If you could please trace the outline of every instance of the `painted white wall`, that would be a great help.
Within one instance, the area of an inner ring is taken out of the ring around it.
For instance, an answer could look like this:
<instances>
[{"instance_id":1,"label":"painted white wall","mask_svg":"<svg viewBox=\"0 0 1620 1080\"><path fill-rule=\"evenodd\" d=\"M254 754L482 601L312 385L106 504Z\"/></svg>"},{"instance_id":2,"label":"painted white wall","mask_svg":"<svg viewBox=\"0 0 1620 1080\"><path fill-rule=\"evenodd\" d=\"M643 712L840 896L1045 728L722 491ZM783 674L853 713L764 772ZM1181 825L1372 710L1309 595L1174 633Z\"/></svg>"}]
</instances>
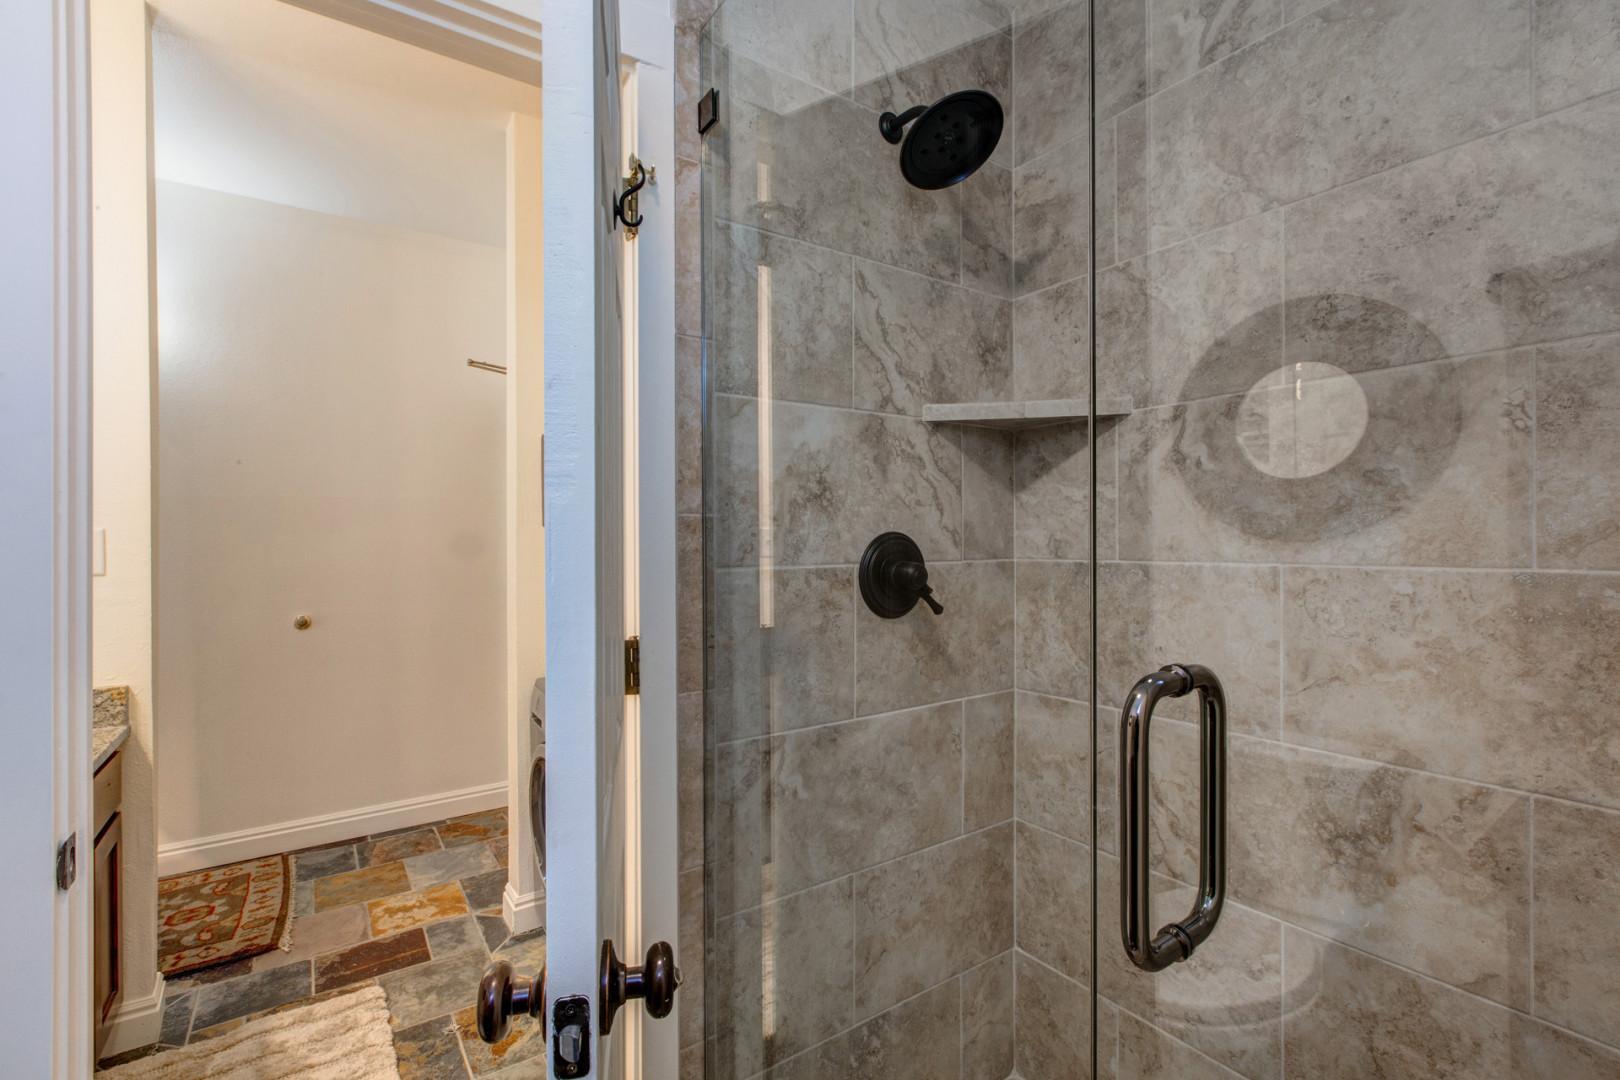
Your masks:
<instances>
[{"instance_id":1,"label":"painted white wall","mask_svg":"<svg viewBox=\"0 0 1620 1080\"><path fill-rule=\"evenodd\" d=\"M513 113L507 127L506 184L506 327L507 337L506 420L507 672L508 676L509 880L502 906L514 931L531 929L544 923L544 889L534 855L528 788L532 760L544 747L530 716L533 684L545 671L545 584L542 461L544 390L541 158L542 129L538 118Z\"/></svg>"},{"instance_id":2,"label":"painted white wall","mask_svg":"<svg viewBox=\"0 0 1620 1080\"><path fill-rule=\"evenodd\" d=\"M276 0L156 0L155 40L158 175L162 178L338 215L498 245L505 243L504 178L507 117L514 112L538 116L539 86L505 77Z\"/></svg>"},{"instance_id":3,"label":"painted white wall","mask_svg":"<svg viewBox=\"0 0 1620 1080\"><path fill-rule=\"evenodd\" d=\"M505 782L503 380L465 367L465 359L504 355L504 251L496 247L335 217L160 180L158 187L160 377L157 684L163 702L159 831L164 845ZM311 630L293 629L298 614L312 617Z\"/></svg>"},{"instance_id":4,"label":"painted white wall","mask_svg":"<svg viewBox=\"0 0 1620 1080\"><path fill-rule=\"evenodd\" d=\"M156 864L153 633L153 412L155 385L151 223L152 165L150 148L148 12L143 0L95 0L91 3L93 244L93 527L105 540L105 572L92 580L92 679L96 686L129 686L131 735L122 752L122 936L124 985L121 1009L132 1008L130 1042L122 1037L123 1020L116 1021L108 1053L156 1039L160 1014L156 997Z\"/></svg>"}]
</instances>

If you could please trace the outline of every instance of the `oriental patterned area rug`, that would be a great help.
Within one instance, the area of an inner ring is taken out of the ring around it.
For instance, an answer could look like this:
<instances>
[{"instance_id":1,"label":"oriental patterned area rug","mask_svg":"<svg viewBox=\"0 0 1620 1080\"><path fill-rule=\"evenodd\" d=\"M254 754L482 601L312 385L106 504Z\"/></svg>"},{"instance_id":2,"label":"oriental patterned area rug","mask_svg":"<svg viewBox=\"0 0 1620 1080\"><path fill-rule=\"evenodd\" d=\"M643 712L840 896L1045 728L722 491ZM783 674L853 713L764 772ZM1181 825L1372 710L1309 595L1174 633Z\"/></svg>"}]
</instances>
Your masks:
<instances>
[{"instance_id":1,"label":"oriental patterned area rug","mask_svg":"<svg viewBox=\"0 0 1620 1080\"><path fill-rule=\"evenodd\" d=\"M363 1080L400 1080L385 991L379 987L369 987L325 1001L268 1015L223 1034L183 1048L162 1052L97 1074L98 1080Z\"/></svg>"},{"instance_id":2,"label":"oriental patterned area rug","mask_svg":"<svg viewBox=\"0 0 1620 1080\"><path fill-rule=\"evenodd\" d=\"M284 944L292 889L288 857L280 854L160 879L158 902L159 942L158 968L167 978L264 953Z\"/></svg>"}]
</instances>

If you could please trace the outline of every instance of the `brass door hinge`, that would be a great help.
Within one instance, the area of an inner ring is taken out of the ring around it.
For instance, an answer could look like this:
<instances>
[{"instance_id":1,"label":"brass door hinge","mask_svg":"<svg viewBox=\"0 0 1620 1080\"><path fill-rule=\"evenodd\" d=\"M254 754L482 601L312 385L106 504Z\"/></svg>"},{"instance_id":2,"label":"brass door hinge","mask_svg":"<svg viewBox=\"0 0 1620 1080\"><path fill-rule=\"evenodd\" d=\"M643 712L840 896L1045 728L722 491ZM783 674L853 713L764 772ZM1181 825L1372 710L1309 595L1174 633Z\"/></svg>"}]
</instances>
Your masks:
<instances>
[{"instance_id":1,"label":"brass door hinge","mask_svg":"<svg viewBox=\"0 0 1620 1080\"><path fill-rule=\"evenodd\" d=\"M641 683L640 662L640 641L639 636L631 636L625 642L625 694L630 695L639 695Z\"/></svg>"}]
</instances>

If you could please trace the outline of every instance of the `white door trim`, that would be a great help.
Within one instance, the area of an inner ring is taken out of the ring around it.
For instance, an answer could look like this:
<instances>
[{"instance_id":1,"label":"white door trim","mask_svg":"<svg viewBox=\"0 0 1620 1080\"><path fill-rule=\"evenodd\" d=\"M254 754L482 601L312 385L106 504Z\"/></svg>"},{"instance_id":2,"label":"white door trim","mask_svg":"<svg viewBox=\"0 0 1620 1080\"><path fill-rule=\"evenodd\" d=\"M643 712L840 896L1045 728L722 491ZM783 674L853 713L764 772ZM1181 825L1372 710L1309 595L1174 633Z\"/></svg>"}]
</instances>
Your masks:
<instances>
[{"instance_id":1,"label":"white door trim","mask_svg":"<svg viewBox=\"0 0 1620 1080\"><path fill-rule=\"evenodd\" d=\"M638 482L639 633L641 640L641 692L639 700L638 842L630 853L637 890L640 938L624 943L620 953L639 959L652 941L670 941L680 955L678 895L677 610L675 325L675 242L674 27L667 0L620 0L621 49L635 85L626 106L636 109L632 122L638 157L657 170L657 178L640 192L640 211L645 220L633 245L636 288L638 426L636 439ZM648 1078L674 1077L678 1072L681 997L678 992L675 1012L660 1022L643 1022L639 1009L634 1013L643 1075Z\"/></svg>"},{"instance_id":2,"label":"white door trim","mask_svg":"<svg viewBox=\"0 0 1620 1080\"><path fill-rule=\"evenodd\" d=\"M88 28L87 0L0 5L0 90L7 102L4 137L8 163L0 178L0 328L0 587L0 709L7 745L0 759L0 864L8 867L8 887L0 893L0 971L0 1059L17 1075L79 1080L90 1075L90 914L88 874L92 851L89 769L90 515L90 238ZM52 870L57 843L76 833L79 879L66 893L56 890Z\"/></svg>"}]
</instances>

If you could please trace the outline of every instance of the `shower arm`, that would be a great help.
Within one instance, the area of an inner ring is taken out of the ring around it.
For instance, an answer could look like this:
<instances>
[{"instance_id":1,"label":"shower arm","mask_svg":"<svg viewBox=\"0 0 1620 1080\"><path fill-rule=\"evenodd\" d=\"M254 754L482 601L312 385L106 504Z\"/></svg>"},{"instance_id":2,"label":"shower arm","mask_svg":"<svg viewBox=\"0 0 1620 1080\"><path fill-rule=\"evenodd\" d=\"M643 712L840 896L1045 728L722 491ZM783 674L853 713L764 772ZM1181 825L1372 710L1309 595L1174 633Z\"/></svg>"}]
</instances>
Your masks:
<instances>
[{"instance_id":1,"label":"shower arm","mask_svg":"<svg viewBox=\"0 0 1620 1080\"><path fill-rule=\"evenodd\" d=\"M928 106L914 106L897 115L892 112L884 112L880 118L880 133L891 144L898 144L903 140L905 127L927 111Z\"/></svg>"}]
</instances>

